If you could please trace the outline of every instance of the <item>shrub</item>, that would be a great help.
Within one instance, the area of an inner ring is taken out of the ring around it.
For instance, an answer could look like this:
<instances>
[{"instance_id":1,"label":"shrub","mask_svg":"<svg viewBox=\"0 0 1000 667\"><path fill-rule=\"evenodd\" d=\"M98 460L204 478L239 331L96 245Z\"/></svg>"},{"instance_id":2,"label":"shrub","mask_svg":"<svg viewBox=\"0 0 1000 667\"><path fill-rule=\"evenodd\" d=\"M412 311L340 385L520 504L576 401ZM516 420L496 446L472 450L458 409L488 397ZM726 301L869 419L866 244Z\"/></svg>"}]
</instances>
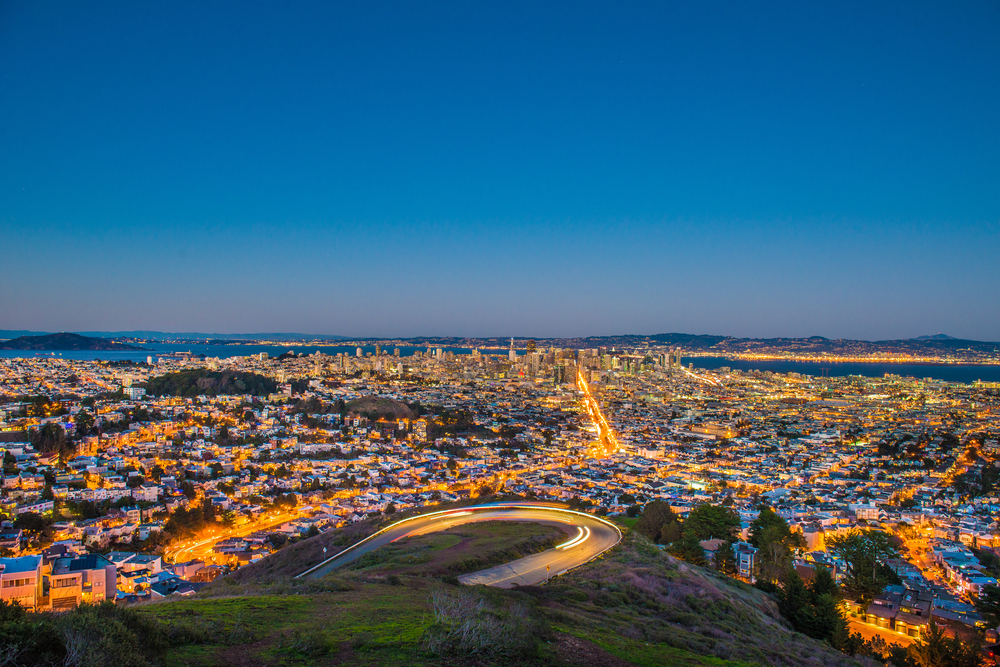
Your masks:
<instances>
[{"instance_id":1,"label":"shrub","mask_svg":"<svg viewBox=\"0 0 1000 667\"><path fill-rule=\"evenodd\" d=\"M439 589L432 594L431 599L435 622L424 634L422 641L425 649L440 656L461 656L508 660L530 658L536 654L535 638L539 635L539 624L533 617L527 604L520 600L488 595L482 590L463 590L455 592Z\"/></svg>"}]
</instances>

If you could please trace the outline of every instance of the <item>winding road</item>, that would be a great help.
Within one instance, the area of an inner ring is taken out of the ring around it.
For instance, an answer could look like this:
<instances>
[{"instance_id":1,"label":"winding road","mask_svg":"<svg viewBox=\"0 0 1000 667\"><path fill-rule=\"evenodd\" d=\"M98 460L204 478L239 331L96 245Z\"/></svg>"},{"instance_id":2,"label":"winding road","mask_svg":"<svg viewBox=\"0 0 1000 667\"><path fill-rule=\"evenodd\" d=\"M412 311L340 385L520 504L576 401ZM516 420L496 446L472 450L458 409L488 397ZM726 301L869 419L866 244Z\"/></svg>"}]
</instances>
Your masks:
<instances>
[{"instance_id":1,"label":"winding road","mask_svg":"<svg viewBox=\"0 0 1000 667\"><path fill-rule=\"evenodd\" d=\"M471 585L480 584L505 588L521 585L534 585L590 561L614 546L622 539L622 533L613 523L595 516L546 503L495 503L427 513L399 521L358 542L297 576L318 578L378 548L405 538L446 530L463 524L492 520L536 523L559 526L569 533L567 540L551 549L498 566L461 576L459 582Z\"/></svg>"}]
</instances>

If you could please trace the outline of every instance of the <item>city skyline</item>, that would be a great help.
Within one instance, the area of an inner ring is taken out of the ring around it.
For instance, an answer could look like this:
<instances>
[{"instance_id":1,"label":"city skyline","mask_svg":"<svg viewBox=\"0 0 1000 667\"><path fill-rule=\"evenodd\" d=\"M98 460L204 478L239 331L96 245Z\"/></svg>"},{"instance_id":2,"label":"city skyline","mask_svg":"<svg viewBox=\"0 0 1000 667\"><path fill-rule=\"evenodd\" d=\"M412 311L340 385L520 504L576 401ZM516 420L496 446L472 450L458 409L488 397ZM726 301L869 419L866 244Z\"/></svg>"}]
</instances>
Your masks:
<instances>
[{"instance_id":1,"label":"city skyline","mask_svg":"<svg viewBox=\"0 0 1000 667\"><path fill-rule=\"evenodd\" d=\"M427 341L453 339L457 341L466 340L507 340L524 342L529 340L546 341L563 341L567 340L633 338L637 339L676 335L683 336L695 336L741 340L806 340L812 338L822 338L833 341L847 341L870 342L951 340L990 343L999 341L979 341L951 336L943 332L888 339L835 339L818 335L797 337L785 336L762 337L738 336L708 332L664 332L618 333L603 335L579 336L538 336L517 334L512 335L502 334L479 336L425 336L421 335L403 336L349 336L324 332L246 332L168 331L146 330L90 331L79 330L41 331L22 329L0 329L0 340L22 337L34 337L62 333L68 333L97 338L129 338L157 340L162 339L188 340L230 337L234 339L253 341L326 341L331 344L354 341Z\"/></svg>"},{"instance_id":2,"label":"city skyline","mask_svg":"<svg viewBox=\"0 0 1000 667\"><path fill-rule=\"evenodd\" d=\"M1000 2L861 2L679 3L387 1L40 2L0 1L0 514L0 663L16 665L423 665L427 667L730 665L985 667L1000 664L1000 104Z\"/></svg>"},{"instance_id":3,"label":"city skyline","mask_svg":"<svg viewBox=\"0 0 1000 667\"><path fill-rule=\"evenodd\" d=\"M41 330L308 331L354 336L489 335L518 332L543 337L667 331L709 332L739 336L895 339L943 332L963 339L1000 340L1000 277L991 267L1000 243L1000 140L993 117L1000 100L1000 10L992 3L741 7L713 3L694 7L567 5L330 7L315 3L283 9L264 4L158 7L6 4L0 9L2 77L0 89L0 232L11 251L0 270L4 307L0 328Z\"/></svg>"}]
</instances>

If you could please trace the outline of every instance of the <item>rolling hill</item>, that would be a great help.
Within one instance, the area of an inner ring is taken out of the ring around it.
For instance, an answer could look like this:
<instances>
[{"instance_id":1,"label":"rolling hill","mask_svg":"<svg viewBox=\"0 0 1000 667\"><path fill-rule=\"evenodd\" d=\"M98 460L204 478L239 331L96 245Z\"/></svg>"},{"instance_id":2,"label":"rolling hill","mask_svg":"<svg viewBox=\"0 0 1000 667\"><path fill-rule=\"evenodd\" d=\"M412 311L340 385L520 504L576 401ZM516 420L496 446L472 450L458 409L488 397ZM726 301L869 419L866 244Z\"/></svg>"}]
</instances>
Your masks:
<instances>
[{"instance_id":1,"label":"rolling hill","mask_svg":"<svg viewBox=\"0 0 1000 667\"><path fill-rule=\"evenodd\" d=\"M387 548L381 561L375 551L366 562L317 580L290 578L328 549L348 544L377 527L378 521L358 524L293 544L258 563L219 580L191 598L140 606L139 611L174 639L162 659L166 665L397 665L560 665L564 667L690 666L747 667L754 665L821 667L859 665L854 659L790 629L771 598L750 586L674 559L635 533L606 555L544 585L505 590L455 585L455 577L440 574L454 569L455 559L483 558L511 539L506 526L491 540L480 526L450 538L447 533L410 539Z\"/></svg>"},{"instance_id":2,"label":"rolling hill","mask_svg":"<svg viewBox=\"0 0 1000 667\"><path fill-rule=\"evenodd\" d=\"M94 338L66 332L33 336L23 336L0 343L0 349L7 350L48 351L141 351L146 348L126 344L103 338Z\"/></svg>"}]
</instances>

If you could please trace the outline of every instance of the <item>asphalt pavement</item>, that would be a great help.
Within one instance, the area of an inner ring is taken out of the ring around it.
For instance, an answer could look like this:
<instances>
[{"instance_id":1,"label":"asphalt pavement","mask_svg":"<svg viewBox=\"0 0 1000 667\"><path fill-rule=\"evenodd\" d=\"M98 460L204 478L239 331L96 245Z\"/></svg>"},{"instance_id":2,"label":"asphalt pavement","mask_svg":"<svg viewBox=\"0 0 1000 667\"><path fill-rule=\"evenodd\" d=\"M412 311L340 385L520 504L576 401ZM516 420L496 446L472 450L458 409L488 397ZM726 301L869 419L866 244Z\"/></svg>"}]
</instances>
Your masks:
<instances>
[{"instance_id":1,"label":"asphalt pavement","mask_svg":"<svg viewBox=\"0 0 1000 667\"><path fill-rule=\"evenodd\" d=\"M470 585L479 584L508 588L517 585L537 584L589 561L617 544L622 536L620 530L609 522L592 515L542 503L497 503L493 504L426 513L391 525L353 545L302 573L299 577L321 577L378 548L402 539L445 530L469 523L493 520L536 523L559 526L568 533L567 539L554 548L497 566L458 577L461 583Z\"/></svg>"}]
</instances>

